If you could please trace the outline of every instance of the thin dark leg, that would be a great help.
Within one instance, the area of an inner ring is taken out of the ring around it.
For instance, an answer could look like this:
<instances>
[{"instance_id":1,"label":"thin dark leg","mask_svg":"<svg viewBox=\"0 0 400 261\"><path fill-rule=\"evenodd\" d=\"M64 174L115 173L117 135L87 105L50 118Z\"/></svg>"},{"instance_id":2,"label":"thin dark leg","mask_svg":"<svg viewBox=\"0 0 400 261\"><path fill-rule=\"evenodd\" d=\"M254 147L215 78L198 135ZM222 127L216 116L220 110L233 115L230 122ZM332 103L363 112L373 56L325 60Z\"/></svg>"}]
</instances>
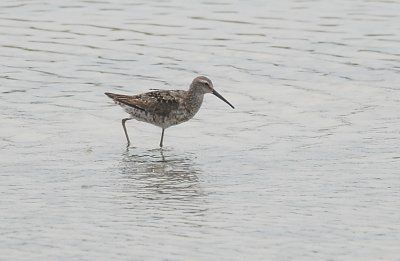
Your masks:
<instances>
[{"instance_id":1,"label":"thin dark leg","mask_svg":"<svg viewBox=\"0 0 400 261\"><path fill-rule=\"evenodd\" d=\"M160 144L160 147L163 147L163 143L164 133L165 129L163 128L162 127L162 132Z\"/></svg>"},{"instance_id":2,"label":"thin dark leg","mask_svg":"<svg viewBox=\"0 0 400 261\"><path fill-rule=\"evenodd\" d=\"M131 120L131 118L124 118L126 119L122 119L122 123L124 131L126 136L127 142L128 143L127 146L131 145L130 144L130 142L126 128L125 123L127 120Z\"/></svg>"}]
</instances>

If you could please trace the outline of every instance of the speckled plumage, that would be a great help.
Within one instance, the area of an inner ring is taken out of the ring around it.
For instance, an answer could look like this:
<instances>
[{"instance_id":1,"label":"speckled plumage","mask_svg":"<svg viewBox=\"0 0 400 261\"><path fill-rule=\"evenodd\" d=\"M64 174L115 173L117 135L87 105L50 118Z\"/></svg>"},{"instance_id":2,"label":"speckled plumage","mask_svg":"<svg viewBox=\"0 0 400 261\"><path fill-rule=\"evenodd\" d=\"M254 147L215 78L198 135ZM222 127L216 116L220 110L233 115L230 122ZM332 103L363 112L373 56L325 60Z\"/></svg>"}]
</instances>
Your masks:
<instances>
[{"instance_id":1,"label":"speckled plumage","mask_svg":"<svg viewBox=\"0 0 400 261\"><path fill-rule=\"evenodd\" d=\"M199 76L193 80L188 91L180 90L164 90L154 91L132 96L109 93L104 93L122 107L131 117L123 119L122 123L129 146L130 142L128 135L126 131L125 122L128 120L134 119L152 124L162 128L162 135L160 143L160 147L162 147L163 143L164 130L169 127L190 120L199 110L203 101L204 94L208 93L212 93L227 103L233 108L235 108L217 92L213 88L212 82L207 77Z\"/></svg>"}]
</instances>

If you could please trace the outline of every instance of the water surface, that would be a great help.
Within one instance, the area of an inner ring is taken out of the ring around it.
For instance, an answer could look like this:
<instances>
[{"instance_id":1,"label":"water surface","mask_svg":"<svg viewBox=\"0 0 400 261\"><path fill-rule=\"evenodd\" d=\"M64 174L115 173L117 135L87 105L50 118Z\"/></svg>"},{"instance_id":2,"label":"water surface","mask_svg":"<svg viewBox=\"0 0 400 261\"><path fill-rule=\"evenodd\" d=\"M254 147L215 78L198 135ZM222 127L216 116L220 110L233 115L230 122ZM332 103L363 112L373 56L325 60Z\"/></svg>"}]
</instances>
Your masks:
<instances>
[{"instance_id":1,"label":"water surface","mask_svg":"<svg viewBox=\"0 0 400 261\"><path fill-rule=\"evenodd\" d=\"M1 1L0 8L0 167L0 253L3 260L356 260L398 260L400 237L399 193L400 75L400 4L396 1L216 1L44 1ZM217 90L235 106L235 111L212 95L207 95L200 111L191 121L166 130L163 151L158 148L161 130L151 125L133 121L127 123L133 146L127 149L120 120L127 115L105 96L104 92L135 94L154 89L186 89L196 75L205 75L212 79Z\"/></svg>"}]
</instances>

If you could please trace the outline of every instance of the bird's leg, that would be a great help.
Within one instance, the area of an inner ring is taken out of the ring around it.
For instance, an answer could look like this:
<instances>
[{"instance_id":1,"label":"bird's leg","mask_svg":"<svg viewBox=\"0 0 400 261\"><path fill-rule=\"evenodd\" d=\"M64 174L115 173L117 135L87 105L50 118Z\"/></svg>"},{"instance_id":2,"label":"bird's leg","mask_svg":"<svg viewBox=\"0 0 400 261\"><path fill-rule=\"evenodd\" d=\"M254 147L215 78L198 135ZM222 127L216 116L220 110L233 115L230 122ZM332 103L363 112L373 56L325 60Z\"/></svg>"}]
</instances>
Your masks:
<instances>
[{"instance_id":1,"label":"bird's leg","mask_svg":"<svg viewBox=\"0 0 400 261\"><path fill-rule=\"evenodd\" d=\"M127 142L127 146L131 145L130 144L130 142L126 128L125 123L127 120L131 120L131 118L126 118L122 119L122 125L126 136Z\"/></svg>"},{"instance_id":2,"label":"bird's leg","mask_svg":"<svg viewBox=\"0 0 400 261\"><path fill-rule=\"evenodd\" d=\"M160 147L163 147L163 143L164 133L165 129L163 128L162 127L162 132L160 144Z\"/></svg>"}]
</instances>

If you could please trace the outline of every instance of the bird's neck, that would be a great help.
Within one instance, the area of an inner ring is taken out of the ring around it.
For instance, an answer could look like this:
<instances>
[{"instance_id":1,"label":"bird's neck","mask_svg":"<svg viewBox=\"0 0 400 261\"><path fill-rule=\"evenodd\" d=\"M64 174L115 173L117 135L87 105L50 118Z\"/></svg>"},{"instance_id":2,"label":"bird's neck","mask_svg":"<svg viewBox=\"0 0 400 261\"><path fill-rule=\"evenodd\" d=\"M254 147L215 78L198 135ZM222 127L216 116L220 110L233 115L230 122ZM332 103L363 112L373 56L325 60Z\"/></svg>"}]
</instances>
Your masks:
<instances>
[{"instance_id":1,"label":"bird's neck","mask_svg":"<svg viewBox=\"0 0 400 261\"><path fill-rule=\"evenodd\" d=\"M202 104L204 96L204 93L203 93L198 90L194 88L190 88L187 94L187 102L188 108L194 115L199 110Z\"/></svg>"}]
</instances>

